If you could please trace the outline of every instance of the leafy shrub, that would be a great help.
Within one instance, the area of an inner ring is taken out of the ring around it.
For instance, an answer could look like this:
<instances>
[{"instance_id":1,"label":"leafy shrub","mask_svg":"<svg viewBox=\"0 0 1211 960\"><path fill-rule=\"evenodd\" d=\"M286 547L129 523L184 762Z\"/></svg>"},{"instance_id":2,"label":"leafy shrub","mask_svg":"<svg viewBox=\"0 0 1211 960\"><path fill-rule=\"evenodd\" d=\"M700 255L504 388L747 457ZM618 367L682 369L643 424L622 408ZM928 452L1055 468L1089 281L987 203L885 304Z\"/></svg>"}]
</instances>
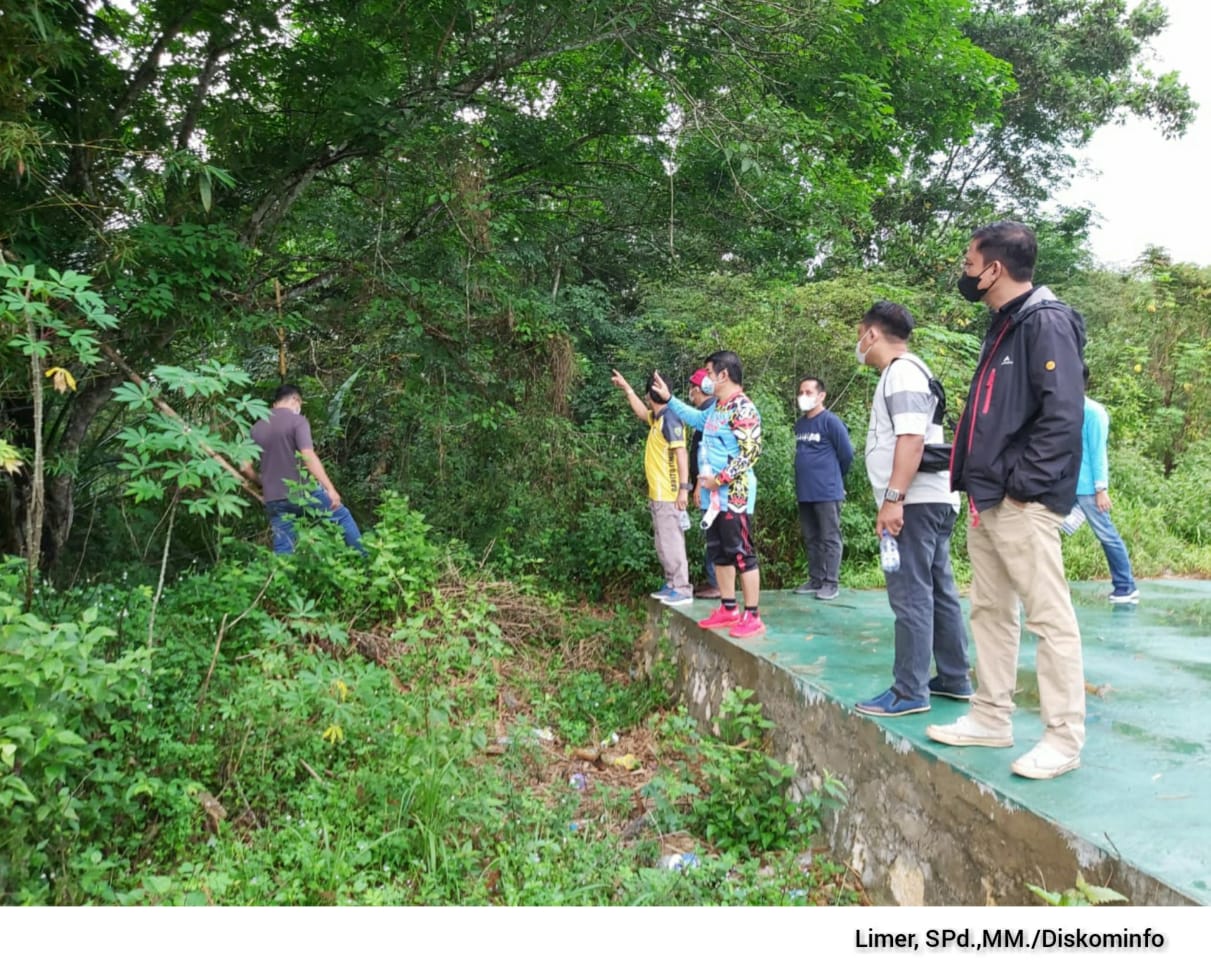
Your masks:
<instances>
[{"instance_id":1,"label":"leafy shrub","mask_svg":"<svg viewBox=\"0 0 1211 960\"><path fill-rule=\"evenodd\" d=\"M668 694L659 680L638 679L628 683L606 680L600 672L591 670L575 670L560 679L557 693L538 711L537 720L546 721L548 716L562 739L569 743L587 743L593 736L599 737L635 726L651 713L667 703Z\"/></svg>"},{"instance_id":2,"label":"leafy shrub","mask_svg":"<svg viewBox=\"0 0 1211 960\"><path fill-rule=\"evenodd\" d=\"M1211 481L1211 459L1197 447L1188 452L1179 468L1166 481L1161 465L1146 455L1138 445L1126 444L1110 449L1110 494L1113 505L1111 517L1128 547L1136 577L1204 573L1211 564L1211 540L1206 523L1211 521L1202 491ZM1073 536L1064 538L1065 567L1069 578L1076 580L1106 579L1109 572L1102 547L1086 524ZM1174 492L1158 499L1158 489Z\"/></svg>"},{"instance_id":3,"label":"leafy shrub","mask_svg":"<svg viewBox=\"0 0 1211 960\"><path fill-rule=\"evenodd\" d=\"M1211 436L1200 440L1190 446L1166 481L1164 503L1166 510L1166 522L1171 532L1188 542L1203 547L1211 546L1211 506L1205 493L1211 486Z\"/></svg>"},{"instance_id":4,"label":"leafy shrub","mask_svg":"<svg viewBox=\"0 0 1211 960\"><path fill-rule=\"evenodd\" d=\"M383 496L378 524L363 537L368 556L362 561L347 547L337 526L320 517L298 522L299 538L295 554L281 562L289 566L289 574L282 579L293 587L296 609L306 608L321 616L338 613L343 619L362 624L389 623L417 607L432 591L442 574L454 545L442 546L436 541L424 516L410 506L408 498L389 491Z\"/></svg>"},{"instance_id":5,"label":"leafy shrub","mask_svg":"<svg viewBox=\"0 0 1211 960\"><path fill-rule=\"evenodd\" d=\"M1048 906L1092 906L1127 902L1127 897L1109 887L1090 885L1078 870L1074 887L1061 891L1054 891L1032 884L1026 884L1027 888Z\"/></svg>"},{"instance_id":6,"label":"leafy shrub","mask_svg":"<svg viewBox=\"0 0 1211 960\"><path fill-rule=\"evenodd\" d=\"M647 792L653 799L656 815L663 829L689 829L725 852L748 855L786 849L801 849L821 825L820 815L827 806L844 801L845 791L840 783L826 775L822 789L797 800L793 795L794 769L765 753L773 722L764 717L750 690L736 689L726 692L717 719L719 737L699 737L685 714L665 733L688 739L685 754L698 765L697 784L687 781L688 769L655 779ZM688 813L682 812L688 799Z\"/></svg>"},{"instance_id":7,"label":"leafy shrub","mask_svg":"<svg viewBox=\"0 0 1211 960\"><path fill-rule=\"evenodd\" d=\"M139 784L122 761L122 741L131 729L130 711L139 701L148 661L145 649L132 651L110 660L102 653L116 631L98 621L98 611L90 606L75 619L50 624L34 615L20 613L20 603L8 590L0 590L0 897L37 901L44 900L78 836L127 818Z\"/></svg>"}]
</instances>

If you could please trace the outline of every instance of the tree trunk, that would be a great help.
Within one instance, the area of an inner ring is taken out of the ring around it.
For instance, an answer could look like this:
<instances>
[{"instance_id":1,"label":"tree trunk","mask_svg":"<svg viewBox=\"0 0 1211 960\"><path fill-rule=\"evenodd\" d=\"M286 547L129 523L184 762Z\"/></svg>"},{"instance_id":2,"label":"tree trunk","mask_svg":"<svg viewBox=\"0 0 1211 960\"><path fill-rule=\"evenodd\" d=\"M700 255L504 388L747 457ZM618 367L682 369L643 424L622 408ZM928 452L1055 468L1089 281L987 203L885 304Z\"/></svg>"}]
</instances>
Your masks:
<instances>
[{"instance_id":1,"label":"tree trunk","mask_svg":"<svg viewBox=\"0 0 1211 960\"><path fill-rule=\"evenodd\" d=\"M75 471L65 471L45 480L42 502L42 515L36 551L40 570L51 572L63 555L74 521ZM77 458L95 418L109 400L113 389L123 379L118 374L96 379L72 398L64 429L58 439L46 437L46 459L60 459L69 462ZM34 492L32 474L27 470L9 480L10 488L0 520L0 542L8 552L30 557L29 528ZM21 446L34 447L34 408L29 402L11 403L4 405L3 418L12 426Z\"/></svg>"}]
</instances>

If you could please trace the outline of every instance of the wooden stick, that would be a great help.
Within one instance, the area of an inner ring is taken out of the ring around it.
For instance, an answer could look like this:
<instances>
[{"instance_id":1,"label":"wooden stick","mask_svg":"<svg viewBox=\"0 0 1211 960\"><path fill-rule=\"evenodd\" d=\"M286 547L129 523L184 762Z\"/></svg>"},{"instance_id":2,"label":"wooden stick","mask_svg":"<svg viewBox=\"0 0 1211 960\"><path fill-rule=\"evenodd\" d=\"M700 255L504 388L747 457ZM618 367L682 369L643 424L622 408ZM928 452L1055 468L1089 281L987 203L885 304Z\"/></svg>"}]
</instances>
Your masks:
<instances>
[{"instance_id":1,"label":"wooden stick","mask_svg":"<svg viewBox=\"0 0 1211 960\"><path fill-rule=\"evenodd\" d=\"M306 761L299 757L299 762L312 777L320 783L324 784L324 780Z\"/></svg>"}]
</instances>

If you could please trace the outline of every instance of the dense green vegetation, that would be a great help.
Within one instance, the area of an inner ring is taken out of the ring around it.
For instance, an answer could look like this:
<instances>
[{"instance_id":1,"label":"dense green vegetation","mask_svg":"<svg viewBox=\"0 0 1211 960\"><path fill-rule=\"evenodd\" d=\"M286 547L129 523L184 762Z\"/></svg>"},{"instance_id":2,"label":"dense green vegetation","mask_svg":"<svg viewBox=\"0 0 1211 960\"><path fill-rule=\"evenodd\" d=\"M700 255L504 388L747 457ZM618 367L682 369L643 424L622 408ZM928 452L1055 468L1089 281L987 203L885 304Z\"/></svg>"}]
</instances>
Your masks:
<instances>
[{"instance_id":1,"label":"dense green vegetation","mask_svg":"<svg viewBox=\"0 0 1211 960\"><path fill-rule=\"evenodd\" d=\"M840 868L812 857L809 842L827 800L843 796L838 785L791 800L792 771L761 752L770 723L736 691L720 716L720 739L702 736L685 715L671 709L667 659L649 676L630 679L638 623L633 608L567 613L531 586L462 579L450 550L436 548L420 515L392 498L370 543L370 563L350 564L343 544L321 532L289 561L237 542L211 569L180 578L157 599L150 588L120 581L64 592L40 586L32 613L20 613L20 568L10 563L0 574L0 716L5 774L0 787L0 885L6 901L21 903L361 903L644 904L853 902L859 897ZM703 851L695 868L673 872L658 863L669 844Z\"/></svg>"},{"instance_id":2,"label":"dense green vegetation","mask_svg":"<svg viewBox=\"0 0 1211 960\"><path fill-rule=\"evenodd\" d=\"M848 901L859 897L836 866L804 856L825 800L763 754L760 712L738 697L718 739L700 737L669 700L667 666L631 677L637 599L657 584L640 465L641 434L608 381L611 366L637 380L654 367L679 384L713 348L738 350L766 426L756 533L768 587L803 579L791 478L794 383L817 374L861 448L874 376L854 366L855 322L876 297L904 300L921 321L915 343L961 404L984 317L952 292L969 229L1003 215L1035 223L1043 246L1038 275L1087 316L1093 394L1111 409L1114 514L1141 576L1211 572L1210 270L1150 249L1124 274L1093 269L1084 243L1090 212L1048 206L1077 146L1102 125L1134 113L1179 136L1196 109L1179 77L1148 72L1145 45L1166 26L1160 4L1119 0L834 0L786 5L730 0L711 9L678 0L380 3L157 0L137 4L44 0L0 16L0 464L4 565L0 591L0 902L356 902L647 903ZM301 384L320 454L370 539L370 559L358 564L318 530L291 561L269 556L264 518L225 464L249 457L248 428L282 379ZM876 585L873 506L859 457L844 514L846 585ZM640 774L598 760L584 793L568 786L574 755L617 730L619 755L643 748ZM1086 529L1065 546L1070 576L1104 577L1104 558ZM669 835L711 855L694 871L652 870Z\"/></svg>"}]
</instances>

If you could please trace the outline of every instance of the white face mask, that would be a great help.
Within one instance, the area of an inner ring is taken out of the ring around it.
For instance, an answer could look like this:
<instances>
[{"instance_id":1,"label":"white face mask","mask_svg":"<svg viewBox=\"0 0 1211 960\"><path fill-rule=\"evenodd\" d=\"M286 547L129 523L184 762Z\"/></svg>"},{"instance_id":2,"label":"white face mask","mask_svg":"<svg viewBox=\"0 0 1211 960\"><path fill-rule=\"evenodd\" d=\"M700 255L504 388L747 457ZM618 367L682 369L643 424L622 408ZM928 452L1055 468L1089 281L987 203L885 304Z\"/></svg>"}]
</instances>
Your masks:
<instances>
[{"instance_id":1,"label":"white face mask","mask_svg":"<svg viewBox=\"0 0 1211 960\"><path fill-rule=\"evenodd\" d=\"M806 395L798 395L797 400L799 410L806 413L816 408L819 402L819 395L810 396Z\"/></svg>"},{"instance_id":2,"label":"white face mask","mask_svg":"<svg viewBox=\"0 0 1211 960\"><path fill-rule=\"evenodd\" d=\"M715 392L715 381L709 376L703 377L703 379L699 387L703 394L707 396L712 396Z\"/></svg>"},{"instance_id":3,"label":"white face mask","mask_svg":"<svg viewBox=\"0 0 1211 960\"><path fill-rule=\"evenodd\" d=\"M870 350L862 350L862 343L868 334L863 334L859 339L855 345L855 355L858 365L866 365L866 358Z\"/></svg>"}]
</instances>

